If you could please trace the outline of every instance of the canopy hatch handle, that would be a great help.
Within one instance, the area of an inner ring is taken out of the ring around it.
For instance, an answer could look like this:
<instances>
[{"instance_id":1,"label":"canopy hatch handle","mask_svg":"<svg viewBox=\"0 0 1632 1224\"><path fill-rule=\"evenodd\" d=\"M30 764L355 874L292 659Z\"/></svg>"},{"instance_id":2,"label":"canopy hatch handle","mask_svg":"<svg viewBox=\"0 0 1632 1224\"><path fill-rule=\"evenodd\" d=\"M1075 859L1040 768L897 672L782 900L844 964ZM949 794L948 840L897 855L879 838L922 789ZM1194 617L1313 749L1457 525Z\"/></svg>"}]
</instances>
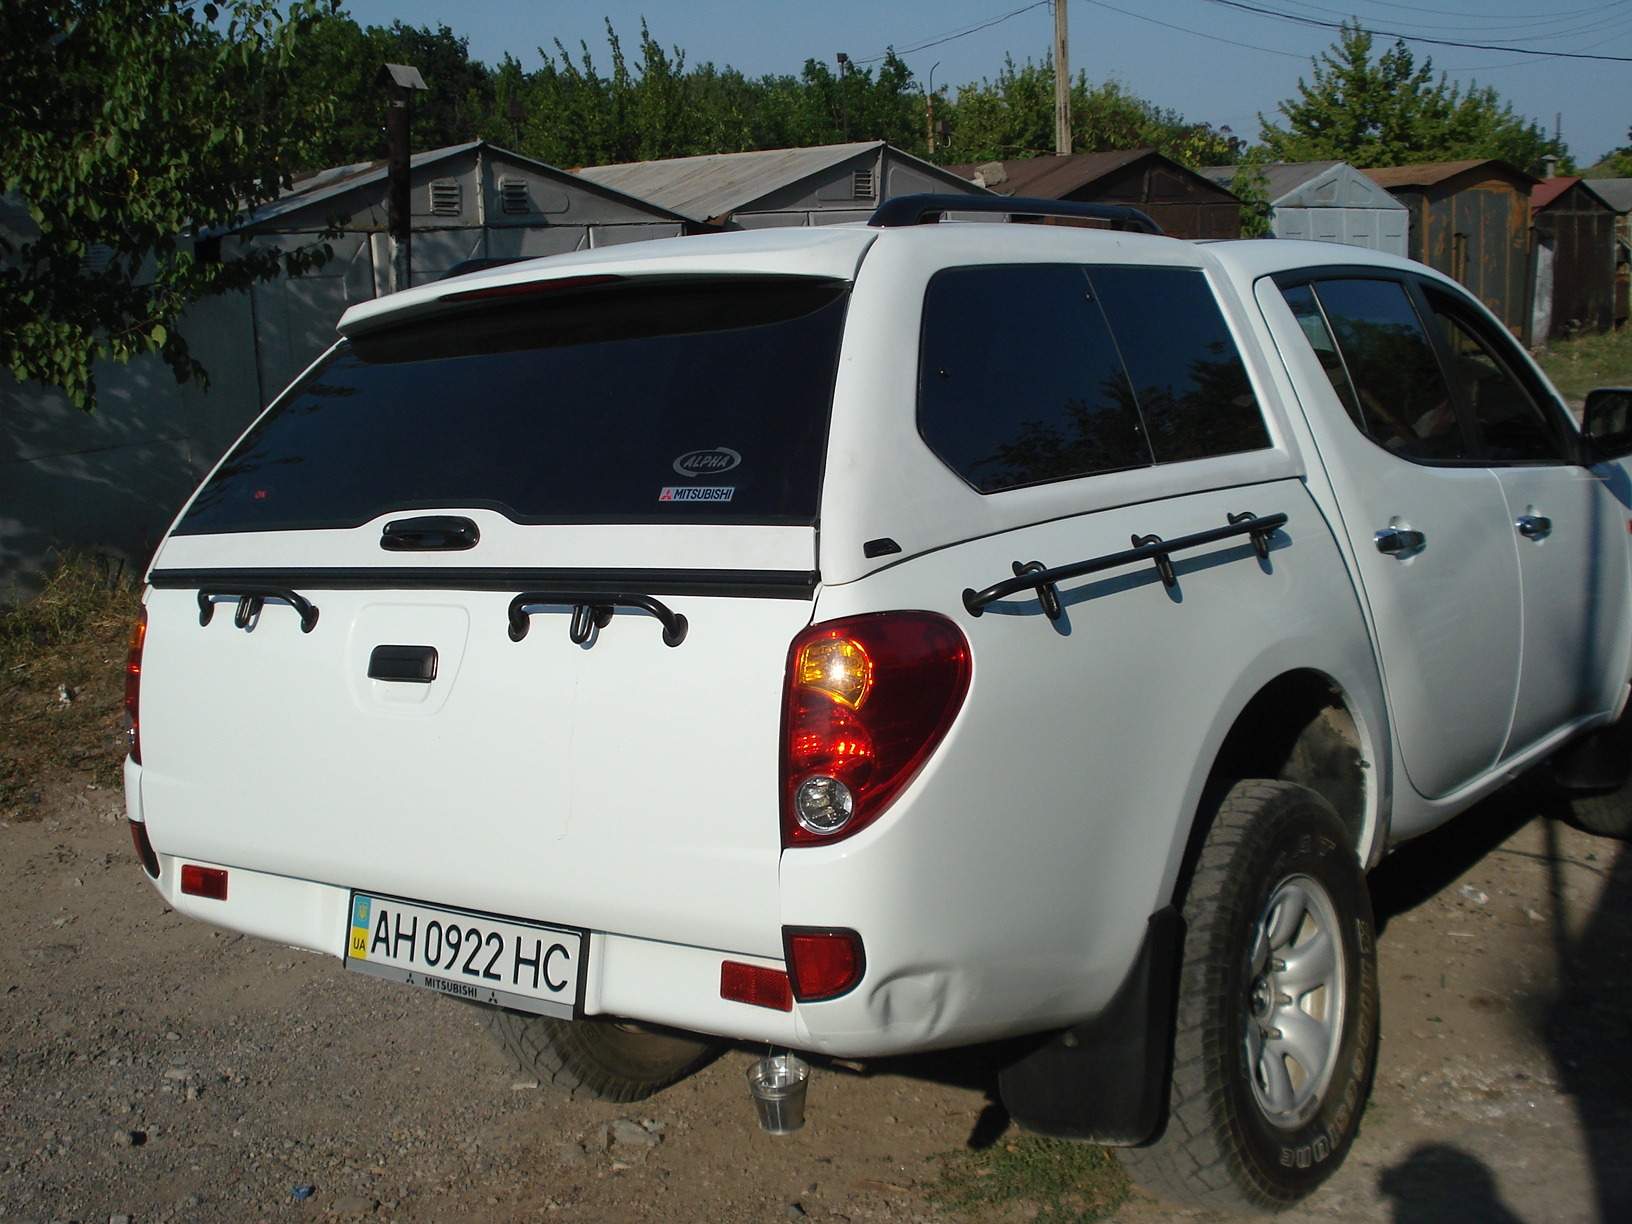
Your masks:
<instances>
[{"instance_id":1,"label":"canopy hatch handle","mask_svg":"<svg viewBox=\"0 0 1632 1224\"><path fill-rule=\"evenodd\" d=\"M1061 614L1057 582L1147 561L1154 561L1165 586L1172 586L1178 580L1170 559L1173 554L1245 534L1250 537L1255 554L1267 560L1270 539L1289 519L1284 512L1259 517L1249 512L1227 515L1229 525L1168 540L1152 535L1131 537L1135 546L1128 550L1054 568L1043 567L1040 562L1014 563L1015 576L978 591L966 587L961 598L970 615L979 617L988 605L1025 589L1035 590L1049 620L1058 620Z\"/></svg>"},{"instance_id":2,"label":"canopy hatch handle","mask_svg":"<svg viewBox=\"0 0 1632 1224\"><path fill-rule=\"evenodd\" d=\"M247 628L268 599L280 600L292 606L299 613L301 632L310 633L318 622L319 608L293 589L274 585L235 584L204 587L198 591L199 622L201 626L208 626L213 618L214 600L235 598L239 601L234 616L234 624L239 628Z\"/></svg>"},{"instance_id":3,"label":"canopy hatch handle","mask_svg":"<svg viewBox=\"0 0 1632 1224\"><path fill-rule=\"evenodd\" d=\"M647 611L663 623L662 639L668 647L677 647L684 641L689 627L687 618L651 596L640 594L597 592L525 592L514 597L508 606L509 636L514 641L521 641L528 632L532 608L543 606L570 606L574 610L568 633L574 643L581 644L588 641L594 628L604 628L611 621L614 607L627 607Z\"/></svg>"},{"instance_id":4,"label":"canopy hatch handle","mask_svg":"<svg viewBox=\"0 0 1632 1224\"><path fill-rule=\"evenodd\" d=\"M390 521L383 528L380 543L381 548L388 551L462 551L474 548L481 538L476 522L464 516L431 515Z\"/></svg>"}]
</instances>

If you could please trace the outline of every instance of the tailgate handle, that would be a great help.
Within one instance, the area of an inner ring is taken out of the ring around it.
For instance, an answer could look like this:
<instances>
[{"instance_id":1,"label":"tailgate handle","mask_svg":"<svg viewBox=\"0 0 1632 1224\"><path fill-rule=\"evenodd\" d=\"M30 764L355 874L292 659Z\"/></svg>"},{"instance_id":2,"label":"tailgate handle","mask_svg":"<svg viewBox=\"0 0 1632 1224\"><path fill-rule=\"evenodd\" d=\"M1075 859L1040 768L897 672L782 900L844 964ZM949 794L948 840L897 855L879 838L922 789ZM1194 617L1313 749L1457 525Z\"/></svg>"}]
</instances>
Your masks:
<instances>
[{"instance_id":1,"label":"tailgate handle","mask_svg":"<svg viewBox=\"0 0 1632 1224\"><path fill-rule=\"evenodd\" d=\"M526 637L530 623L530 608L542 606L570 606L574 610L569 632L572 641L581 645L589 640L593 628L601 628L610 623L613 607L627 607L647 611L663 623L662 639L668 647L677 647L685 640L689 626L686 616L672 610L656 598L642 594L565 592L525 592L513 598L508 609L509 635L514 642Z\"/></svg>"},{"instance_id":2,"label":"tailgate handle","mask_svg":"<svg viewBox=\"0 0 1632 1224\"><path fill-rule=\"evenodd\" d=\"M381 548L390 551L462 551L475 547L481 535L474 520L461 516L422 516L408 519L393 520L385 525L380 541Z\"/></svg>"},{"instance_id":3,"label":"tailgate handle","mask_svg":"<svg viewBox=\"0 0 1632 1224\"><path fill-rule=\"evenodd\" d=\"M374 648L369 659L367 674L371 679L385 681L428 684L435 680L437 674L438 652L434 647L428 646L382 644Z\"/></svg>"}]
</instances>

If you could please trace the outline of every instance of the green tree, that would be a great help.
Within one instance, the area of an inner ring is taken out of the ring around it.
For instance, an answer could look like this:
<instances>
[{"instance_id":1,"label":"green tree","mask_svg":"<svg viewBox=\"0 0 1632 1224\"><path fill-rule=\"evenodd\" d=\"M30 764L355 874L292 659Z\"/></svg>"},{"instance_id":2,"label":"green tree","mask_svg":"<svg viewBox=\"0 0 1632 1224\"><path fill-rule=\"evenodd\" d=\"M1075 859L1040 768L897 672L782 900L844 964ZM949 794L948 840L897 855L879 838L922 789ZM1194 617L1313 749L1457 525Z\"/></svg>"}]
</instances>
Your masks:
<instances>
[{"instance_id":1,"label":"green tree","mask_svg":"<svg viewBox=\"0 0 1632 1224\"><path fill-rule=\"evenodd\" d=\"M1054 76L1052 59L1018 65L1008 56L996 78L961 87L950 108L951 145L937 157L943 162L974 163L1055 153ZM1132 95L1113 80L1093 87L1080 72L1072 85L1071 97L1074 150L1079 152L1153 148L1191 167L1231 161L1235 147L1228 136L1204 124L1187 123L1181 115Z\"/></svg>"},{"instance_id":2,"label":"green tree","mask_svg":"<svg viewBox=\"0 0 1632 1224\"><path fill-rule=\"evenodd\" d=\"M504 109L497 103L495 73L469 56L468 43L446 26L436 28L407 26L398 20L388 27L363 27L347 16L335 15L311 32L299 61L293 65L293 91L303 105L315 106L333 118L310 148L308 170L387 157L384 129L385 99L376 78L384 62L407 64L419 69L429 91L414 96L410 139L413 150L423 151L499 134L488 129ZM511 143L507 126L501 143Z\"/></svg>"},{"instance_id":3,"label":"green tree","mask_svg":"<svg viewBox=\"0 0 1632 1224\"><path fill-rule=\"evenodd\" d=\"M1402 40L1373 59L1374 37L1356 24L1344 23L1337 44L1314 59L1312 80L1299 79L1299 97L1280 102L1284 128L1260 114L1260 140L1272 159L1291 162L1339 158L1361 168L1477 158L1502 158L1533 174L1545 173L1544 158L1557 154L1567 167L1567 150L1534 123L1514 113L1493 88L1452 85L1444 74L1435 79L1430 58L1420 64Z\"/></svg>"},{"instance_id":4,"label":"green tree","mask_svg":"<svg viewBox=\"0 0 1632 1224\"><path fill-rule=\"evenodd\" d=\"M1632 129L1628 129L1628 145L1611 151L1582 173L1587 177L1613 178L1632 177Z\"/></svg>"},{"instance_id":5,"label":"green tree","mask_svg":"<svg viewBox=\"0 0 1632 1224\"><path fill-rule=\"evenodd\" d=\"M199 258L189 235L229 229L247 210L276 197L329 117L322 105L291 107L292 66L331 11L325 3L296 2L284 14L269 0L226 0L220 5L182 0L7 0L0 8L0 46L6 49L0 80L0 194L26 205L29 221L8 239L0 234L0 359L18 380L36 379L59 388L87 411L95 406L94 361L159 352L180 381L205 376L175 324L193 301L282 273L297 274L327 258L327 247L229 252L222 259ZM106 263L92 257L97 249L112 254Z\"/></svg>"}]
</instances>

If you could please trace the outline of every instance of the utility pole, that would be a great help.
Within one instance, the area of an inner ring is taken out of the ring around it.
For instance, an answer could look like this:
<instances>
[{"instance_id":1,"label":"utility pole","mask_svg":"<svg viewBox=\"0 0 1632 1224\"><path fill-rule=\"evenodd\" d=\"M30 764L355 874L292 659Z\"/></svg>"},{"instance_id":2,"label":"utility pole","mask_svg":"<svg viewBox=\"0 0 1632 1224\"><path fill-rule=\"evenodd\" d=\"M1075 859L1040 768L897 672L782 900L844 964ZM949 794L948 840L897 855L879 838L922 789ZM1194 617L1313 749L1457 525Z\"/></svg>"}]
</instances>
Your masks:
<instances>
[{"instance_id":1,"label":"utility pole","mask_svg":"<svg viewBox=\"0 0 1632 1224\"><path fill-rule=\"evenodd\" d=\"M387 290L394 293L411 286L410 121L412 92L429 90L420 73L412 66L385 63L377 76L377 84L385 88L389 100L387 122L388 154L388 231L391 253Z\"/></svg>"},{"instance_id":2,"label":"utility pole","mask_svg":"<svg viewBox=\"0 0 1632 1224\"><path fill-rule=\"evenodd\" d=\"M1064 156L1072 152L1071 96L1067 23L1067 0L1054 0L1055 26L1055 44L1054 49L1055 87L1056 151Z\"/></svg>"},{"instance_id":3,"label":"utility pole","mask_svg":"<svg viewBox=\"0 0 1632 1224\"><path fill-rule=\"evenodd\" d=\"M839 87L842 119L843 137L844 142L848 143L850 136L848 117L848 93L846 87L846 79L850 60L846 52L840 51L835 55L839 66Z\"/></svg>"},{"instance_id":4,"label":"utility pole","mask_svg":"<svg viewBox=\"0 0 1632 1224\"><path fill-rule=\"evenodd\" d=\"M927 146L931 159L936 151L936 139L933 110L934 96L934 85L933 81L935 69L939 66L938 60L931 68L929 72L929 87L926 96L926 116Z\"/></svg>"}]
</instances>

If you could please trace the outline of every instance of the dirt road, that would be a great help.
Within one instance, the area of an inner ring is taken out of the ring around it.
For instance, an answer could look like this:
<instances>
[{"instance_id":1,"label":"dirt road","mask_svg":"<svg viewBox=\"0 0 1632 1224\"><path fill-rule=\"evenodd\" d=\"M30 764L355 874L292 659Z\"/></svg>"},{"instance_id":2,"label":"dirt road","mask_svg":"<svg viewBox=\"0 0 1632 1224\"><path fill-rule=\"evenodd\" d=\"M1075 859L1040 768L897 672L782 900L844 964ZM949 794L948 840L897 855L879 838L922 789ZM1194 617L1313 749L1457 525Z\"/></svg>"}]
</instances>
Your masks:
<instances>
[{"instance_id":1,"label":"dirt road","mask_svg":"<svg viewBox=\"0 0 1632 1224\"><path fill-rule=\"evenodd\" d=\"M169 912L133 863L116 793L76 781L41 786L34 819L0 826L0 1221L382 1220L755 1221L1066 1220L1081 1204L1015 1201L979 1214L958 1213L935 1197L948 1154L1013 1139L993 1093L999 1053L983 1049L851 1069L818 1065L803 1132L779 1139L759 1134L742 1075L754 1052L733 1049L698 1076L636 1107L554 1100L516 1076L481 1030L477 1011L430 994L344 972L335 961L215 931ZM1382 930L1383 1036L1378 1083L1360 1141L1343 1171L1289 1221L1571 1221L1632 1220L1632 859L1556 821L1556 802L1537 786L1517 786L1394 858L1373 877ZM1113 1217L1124 1224L1192 1218L1135 1195Z\"/></svg>"}]
</instances>

